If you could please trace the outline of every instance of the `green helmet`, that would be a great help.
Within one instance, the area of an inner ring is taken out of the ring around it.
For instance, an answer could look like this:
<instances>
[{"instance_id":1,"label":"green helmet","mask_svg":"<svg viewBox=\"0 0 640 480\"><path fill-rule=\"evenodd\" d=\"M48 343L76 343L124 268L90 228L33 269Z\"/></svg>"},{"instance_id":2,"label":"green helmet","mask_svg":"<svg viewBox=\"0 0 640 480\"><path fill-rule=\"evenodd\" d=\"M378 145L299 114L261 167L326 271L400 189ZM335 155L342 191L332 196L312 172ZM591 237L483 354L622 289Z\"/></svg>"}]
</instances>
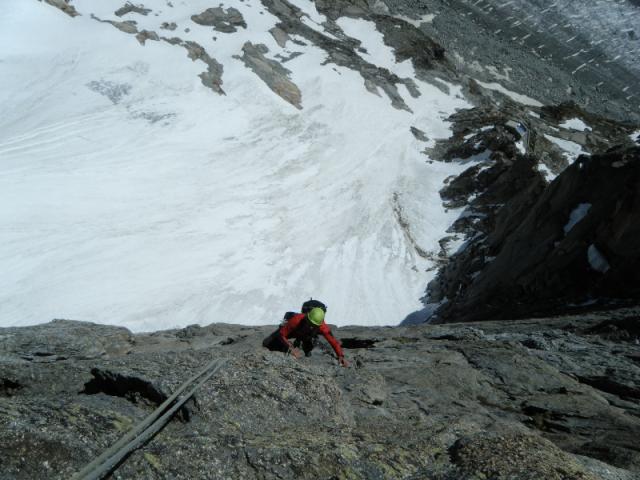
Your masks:
<instances>
[{"instance_id":1,"label":"green helmet","mask_svg":"<svg viewBox=\"0 0 640 480\"><path fill-rule=\"evenodd\" d=\"M322 324L323 321L325 316L325 312L320 308L317 307L312 309L308 312L307 316L310 322L314 325L318 327Z\"/></svg>"}]
</instances>

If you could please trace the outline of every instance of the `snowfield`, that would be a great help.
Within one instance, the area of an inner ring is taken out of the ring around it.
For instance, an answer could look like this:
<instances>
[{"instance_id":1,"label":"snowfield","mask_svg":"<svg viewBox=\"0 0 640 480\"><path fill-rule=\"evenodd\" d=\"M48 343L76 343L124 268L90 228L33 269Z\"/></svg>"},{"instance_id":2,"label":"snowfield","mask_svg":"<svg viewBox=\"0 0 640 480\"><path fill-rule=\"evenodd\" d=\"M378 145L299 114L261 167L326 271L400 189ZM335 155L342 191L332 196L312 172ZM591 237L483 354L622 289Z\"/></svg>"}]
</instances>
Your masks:
<instances>
[{"instance_id":1,"label":"snowfield","mask_svg":"<svg viewBox=\"0 0 640 480\"><path fill-rule=\"evenodd\" d=\"M419 301L435 272L424 252L439 252L438 242L460 211L445 211L438 193L446 177L459 173L470 165L431 163L422 151L436 139L450 136L446 116L468 105L454 85L448 94L415 79L422 96L413 99L402 86L399 91L413 113L393 108L388 97L368 92L358 72L324 63L327 53L312 44L278 46L269 31L278 20L255 1L224 4L239 9L249 27L222 34L189 19L212 5L205 1L144 1L150 15L128 13L120 19L112 14L125 2L78 0L71 2L82 16L72 18L43 2L20 0L5 0L0 16L0 44L7 46L0 53L0 222L0 326L26 325L66 318L121 325L137 331L212 323L272 324L311 296L329 304L328 321L334 324L393 325L424 306ZM246 40L268 46L267 58L301 52L283 65L302 93L301 111L278 96L237 58ZM138 28L198 42L224 67L222 96L203 86L198 75L207 69L203 61L191 61L182 47L149 40L142 46L135 37L91 18L92 13L101 19L138 21ZM360 19L339 22L349 36L360 35L369 62L388 67L401 77L412 73L411 63L392 65L393 55L372 23ZM308 0L295 0L317 23L320 16ZM411 125L425 132L430 142L418 141L410 132ZM175 32L159 30L162 22L177 22Z\"/></svg>"}]
</instances>

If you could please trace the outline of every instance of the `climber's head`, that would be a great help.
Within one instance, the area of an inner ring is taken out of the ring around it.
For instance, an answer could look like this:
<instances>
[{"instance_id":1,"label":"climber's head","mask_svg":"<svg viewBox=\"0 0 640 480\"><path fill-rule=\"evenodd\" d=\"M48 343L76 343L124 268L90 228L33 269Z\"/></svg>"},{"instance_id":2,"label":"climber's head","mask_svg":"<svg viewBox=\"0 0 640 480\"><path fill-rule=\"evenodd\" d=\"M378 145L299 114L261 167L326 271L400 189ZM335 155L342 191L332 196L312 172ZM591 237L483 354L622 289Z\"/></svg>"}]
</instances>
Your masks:
<instances>
[{"instance_id":1,"label":"climber's head","mask_svg":"<svg viewBox=\"0 0 640 480\"><path fill-rule=\"evenodd\" d=\"M325 316L325 312L320 308L316 308L311 309L308 313L307 316L311 324L312 324L317 327L321 325L323 321Z\"/></svg>"}]
</instances>

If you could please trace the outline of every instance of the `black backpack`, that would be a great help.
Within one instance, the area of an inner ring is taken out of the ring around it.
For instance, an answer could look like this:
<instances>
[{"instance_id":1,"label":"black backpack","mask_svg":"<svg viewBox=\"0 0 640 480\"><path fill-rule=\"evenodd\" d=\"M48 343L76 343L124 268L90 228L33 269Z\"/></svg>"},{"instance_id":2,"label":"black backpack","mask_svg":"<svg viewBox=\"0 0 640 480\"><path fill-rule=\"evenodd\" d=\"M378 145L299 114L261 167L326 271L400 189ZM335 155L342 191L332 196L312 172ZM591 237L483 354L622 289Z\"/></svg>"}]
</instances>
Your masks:
<instances>
[{"instance_id":1,"label":"black backpack","mask_svg":"<svg viewBox=\"0 0 640 480\"><path fill-rule=\"evenodd\" d=\"M321 308L326 314L327 308L327 307L324 303L319 301L312 298L309 299L311 300L306 301L303 303L301 308L301 312L306 314L314 308Z\"/></svg>"}]
</instances>

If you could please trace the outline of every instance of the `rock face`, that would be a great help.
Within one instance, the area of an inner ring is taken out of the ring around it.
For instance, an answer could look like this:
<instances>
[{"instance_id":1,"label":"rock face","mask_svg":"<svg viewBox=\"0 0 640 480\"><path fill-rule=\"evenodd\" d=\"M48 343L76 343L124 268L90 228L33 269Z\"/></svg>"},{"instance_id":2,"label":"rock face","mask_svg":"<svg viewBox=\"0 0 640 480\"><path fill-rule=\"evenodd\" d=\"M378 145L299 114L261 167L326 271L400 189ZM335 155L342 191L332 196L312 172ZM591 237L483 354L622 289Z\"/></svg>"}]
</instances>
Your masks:
<instances>
[{"instance_id":1,"label":"rock face","mask_svg":"<svg viewBox=\"0 0 640 480\"><path fill-rule=\"evenodd\" d=\"M410 478L456 480L488 478L633 480L640 474L640 452L637 441L640 422L639 308L576 317L393 328L342 328L334 331L345 349L350 368L340 368L323 340L310 357L300 360L261 348L261 341L275 327L245 327L221 324L134 335L122 328L61 320L34 327L0 329L0 458L3 479L68 478L102 452L165 400L181 383L213 358L225 358L227 363L161 432L120 464L110 476L117 479L232 478L292 479L296 478L379 479Z\"/></svg>"},{"instance_id":2,"label":"rock face","mask_svg":"<svg viewBox=\"0 0 640 480\"><path fill-rule=\"evenodd\" d=\"M424 300L426 304L440 304L430 322L453 322L566 313L577 306L599 308L604 304L638 303L640 296L638 270L640 251L636 246L640 183L640 149L630 141L636 127L588 113L573 104L543 107L525 107L471 82L466 87L478 106L451 115L454 134L450 139L437 141L427 152L431 157L445 162L466 160L471 165L458 176L447 179L440 192L445 208L462 209L462 213L448 231L451 235L442 239L438 275L429 285ZM593 156L571 154L559 146L571 145Z\"/></svg>"},{"instance_id":3,"label":"rock face","mask_svg":"<svg viewBox=\"0 0 640 480\"><path fill-rule=\"evenodd\" d=\"M479 264L472 282L454 292L444 289L453 301L440 310L440 319L460 321L530 315L534 312L563 311L568 304L581 304L597 299L601 301L634 301L640 298L640 252L637 241L640 235L640 147L619 148L603 155L582 156L544 190L539 179L534 183L526 177L534 172L529 160L523 157L515 161L512 172L522 171L513 178L510 186L521 191L496 212L495 222L483 245L482 258L476 254L461 262L460 269L469 268L472 260ZM451 183L445 190L446 196L455 202L462 183L465 191L469 189L467 178L463 177ZM477 175L473 180L480 181L482 177Z\"/></svg>"}]
</instances>

